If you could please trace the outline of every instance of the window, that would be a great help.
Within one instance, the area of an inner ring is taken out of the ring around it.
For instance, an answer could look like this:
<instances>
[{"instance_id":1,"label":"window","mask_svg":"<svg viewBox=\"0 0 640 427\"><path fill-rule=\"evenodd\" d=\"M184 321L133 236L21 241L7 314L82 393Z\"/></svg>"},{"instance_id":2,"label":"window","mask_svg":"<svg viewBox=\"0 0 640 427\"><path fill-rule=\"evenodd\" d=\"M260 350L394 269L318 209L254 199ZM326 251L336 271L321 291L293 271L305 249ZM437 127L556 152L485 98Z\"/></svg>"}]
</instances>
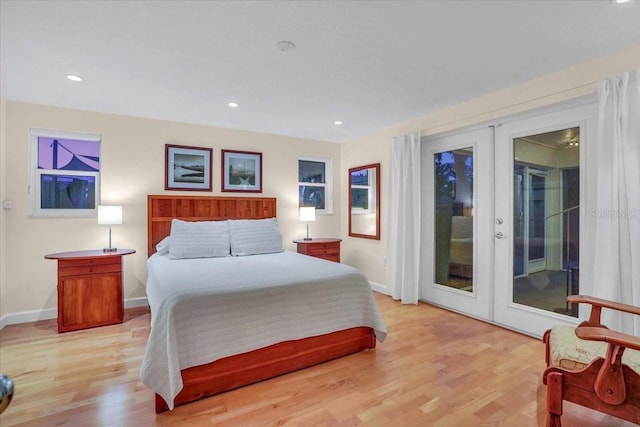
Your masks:
<instances>
[{"instance_id":1,"label":"window","mask_svg":"<svg viewBox=\"0 0 640 427\"><path fill-rule=\"evenodd\" d=\"M298 164L299 177L298 181L299 191L299 206L314 206L317 213L332 214L331 171L331 160L324 158L300 157Z\"/></svg>"},{"instance_id":2,"label":"window","mask_svg":"<svg viewBox=\"0 0 640 427\"><path fill-rule=\"evenodd\" d=\"M38 129L30 129L30 139L32 163L32 177L29 191L31 202L30 216L93 216L98 205L100 182L100 135L53 131Z\"/></svg>"},{"instance_id":3,"label":"window","mask_svg":"<svg viewBox=\"0 0 640 427\"><path fill-rule=\"evenodd\" d=\"M374 168L356 170L350 174L351 186L351 214L362 215L374 213L376 209L374 193L375 188L376 174Z\"/></svg>"}]
</instances>

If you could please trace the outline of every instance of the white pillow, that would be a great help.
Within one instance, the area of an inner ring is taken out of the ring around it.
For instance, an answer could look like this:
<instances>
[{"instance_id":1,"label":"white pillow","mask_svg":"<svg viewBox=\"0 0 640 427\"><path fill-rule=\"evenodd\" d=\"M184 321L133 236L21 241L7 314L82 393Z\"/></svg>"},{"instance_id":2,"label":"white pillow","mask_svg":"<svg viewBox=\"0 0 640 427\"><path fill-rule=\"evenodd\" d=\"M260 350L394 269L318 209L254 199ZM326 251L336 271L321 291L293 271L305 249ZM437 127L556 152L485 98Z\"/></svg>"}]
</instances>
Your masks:
<instances>
[{"instance_id":1,"label":"white pillow","mask_svg":"<svg viewBox=\"0 0 640 427\"><path fill-rule=\"evenodd\" d=\"M275 218L251 220L228 220L230 237L231 253L234 256L240 256L281 252L284 250L282 242L282 237L277 222Z\"/></svg>"},{"instance_id":2,"label":"white pillow","mask_svg":"<svg viewBox=\"0 0 640 427\"><path fill-rule=\"evenodd\" d=\"M169 252L169 258L173 259L196 258L219 257L229 256L230 251L229 234L229 229L227 221L202 221L192 222L173 219L171 228Z\"/></svg>"},{"instance_id":3,"label":"white pillow","mask_svg":"<svg viewBox=\"0 0 640 427\"><path fill-rule=\"evenodd\" d=\"M170 236L167 236L159 242L156 246L156 252L160 255L168 254L169 252L169 248Z\"/></svg>"}]
</instances>

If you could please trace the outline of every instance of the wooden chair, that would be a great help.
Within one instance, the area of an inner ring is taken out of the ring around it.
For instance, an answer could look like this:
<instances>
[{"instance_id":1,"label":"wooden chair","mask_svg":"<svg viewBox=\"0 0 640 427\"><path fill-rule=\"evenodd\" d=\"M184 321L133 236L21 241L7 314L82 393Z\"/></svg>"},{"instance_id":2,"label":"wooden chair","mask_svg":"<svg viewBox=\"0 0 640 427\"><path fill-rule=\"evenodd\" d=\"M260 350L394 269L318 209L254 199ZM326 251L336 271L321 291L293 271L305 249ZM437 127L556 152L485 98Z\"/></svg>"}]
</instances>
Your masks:
<instances>
[{"instance_id":1,"label":"wooden chair","mask_svg":"<svg viewBox=\"0 0 640 427\"><path fill-rule=\"evenodd\" d=\"M557 326L545 332L543 340L546 345L546 369L543 376L543 382L547 387L547 427L561 427L561 420L563 399L640 425L640 338L611 330L600 323L601 310L605 308L640 315L640 307L623 304L587 296L575 295L567 297L570 303L586 303L591 305L590 318L575 328L568 326Z\"/></svg>"}]
</instances>

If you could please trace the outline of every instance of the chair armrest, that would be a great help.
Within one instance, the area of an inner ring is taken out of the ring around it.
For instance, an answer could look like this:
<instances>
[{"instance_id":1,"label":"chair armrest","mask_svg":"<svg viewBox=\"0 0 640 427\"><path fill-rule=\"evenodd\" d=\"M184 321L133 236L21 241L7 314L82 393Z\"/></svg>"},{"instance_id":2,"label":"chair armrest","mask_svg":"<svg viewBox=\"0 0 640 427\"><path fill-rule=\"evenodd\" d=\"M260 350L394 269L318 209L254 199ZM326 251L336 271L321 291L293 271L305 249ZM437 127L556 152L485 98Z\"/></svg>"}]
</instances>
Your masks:
<instances>
[{"instance_id":1,"label":"chair armrest","mask_svg":"<svg viewBox=\"0 0 640 427\"><path fill-rule=\"evenodd\" d=\"M567 297L567 301L571 303L586 303L592 306L589 320L589 324L594 325L600 325L600 317L602 308L606 308L633 314L640 315L640 307L607 300L595 297L582 295L571 295Z\"/></svg>"},{"instance_id":2,"label":"chair armrest","mask_svg":"<svg viewBox=\"0 0 640 427\"><path fill-rule=\"evenodd\" d=\"M600 341L636 350L640 350L640 338L601 327L583 326L576 327L575 333L578 338L586 340Z\"/></svg>"}]
</instances>

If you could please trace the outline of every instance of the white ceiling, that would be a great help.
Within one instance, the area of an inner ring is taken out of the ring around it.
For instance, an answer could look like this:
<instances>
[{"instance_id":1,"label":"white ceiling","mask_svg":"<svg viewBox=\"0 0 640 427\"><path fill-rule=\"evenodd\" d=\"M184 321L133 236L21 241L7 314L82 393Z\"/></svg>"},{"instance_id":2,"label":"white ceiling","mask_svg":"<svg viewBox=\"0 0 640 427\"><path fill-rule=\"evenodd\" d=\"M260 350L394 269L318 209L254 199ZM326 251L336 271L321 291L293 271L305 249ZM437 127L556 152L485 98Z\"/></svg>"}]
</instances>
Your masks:
<instances>
[{"instance_id":1,"label":"white ceiling","mask_svg":"<svg viewBox=\"0 0 640 427\"><path fill-rule=\"evenodd\" d=\"M30 1L0 0L0 94L4 99L247 130L337 142L347 140L625 48L640 45L640 1L617 5L609 0L591 1L220 1ZM280 40L291 40L298 48L284 53L274 46ZM64 75L76 74L85 78L82 83L69 82ZM240 108L230 109L227 102L238 101ZM341 127L332 123L337 119L345 121Z\"/></svg>"}]
</instances>

